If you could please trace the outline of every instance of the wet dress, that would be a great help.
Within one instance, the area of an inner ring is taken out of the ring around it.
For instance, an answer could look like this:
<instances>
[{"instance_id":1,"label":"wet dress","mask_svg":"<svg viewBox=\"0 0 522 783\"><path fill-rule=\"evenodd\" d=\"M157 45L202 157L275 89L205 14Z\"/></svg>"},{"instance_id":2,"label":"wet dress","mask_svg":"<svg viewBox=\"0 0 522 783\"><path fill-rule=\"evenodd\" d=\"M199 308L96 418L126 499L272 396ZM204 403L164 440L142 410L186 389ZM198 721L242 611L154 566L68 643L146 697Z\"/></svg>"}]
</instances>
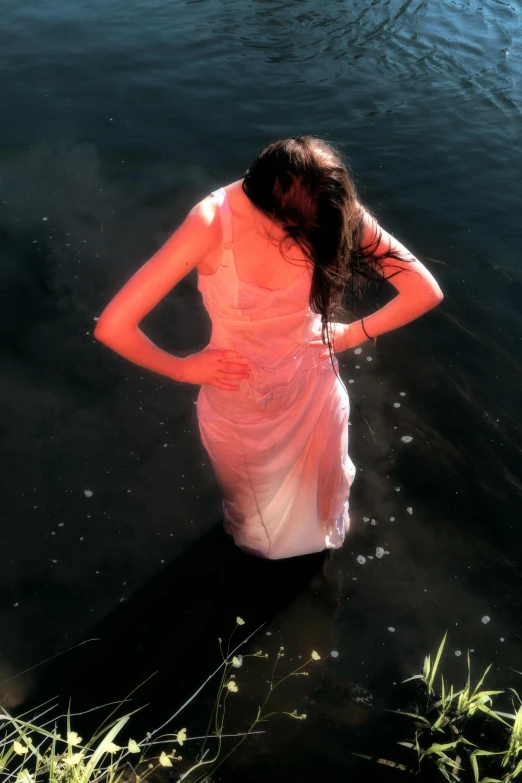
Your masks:
<instances>
[{"instance_id":1,"label":"wet dress","mask_svg":"<svg viewBox=\"0 0 522 783\"><path fill-rule=\"evenodd\" d=\"M307 268L287 286L272 291L241 279L237 272L234 256L233 218L225 191L221 189L212 194L219 204L223 239L223 253L220 267L215 274L198 276L198 287L212 322L212 333L208 349L234 349L241 353L251 368L250 377L237 382L238 391L225 391L209 385L201 386L197 405L198 421L203 444L209 455L222 491L225 528L239 547L252 554L271 559L285 558L341 547L349 525L348 500L355 469L348 455L348 430L349 402L346 390L336 374L337 362L320 358L321 351L309 344L321 336L321 319L309 307L311 278Z\"/></svg>"}]
</instances>

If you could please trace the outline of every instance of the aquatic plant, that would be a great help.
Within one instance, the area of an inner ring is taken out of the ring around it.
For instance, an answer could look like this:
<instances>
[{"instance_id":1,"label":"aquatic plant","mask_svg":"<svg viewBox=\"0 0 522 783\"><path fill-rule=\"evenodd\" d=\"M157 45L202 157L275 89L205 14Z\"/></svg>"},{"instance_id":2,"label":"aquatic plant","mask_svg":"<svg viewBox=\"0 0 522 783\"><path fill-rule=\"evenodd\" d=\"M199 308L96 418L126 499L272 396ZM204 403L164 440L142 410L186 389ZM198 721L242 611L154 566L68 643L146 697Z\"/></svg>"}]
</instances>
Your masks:
<instances>
[{"instance_id":1,"label":"aquatic plant","mask_svg":"<svg viewBox=\"0 0 522 783\"><path fill-rule=\"evenodd\" d=\"M405 681L421 680L426 692L426 708L418 713L399 712L414 720L414 738L398 743L416 752L419 770L423 769L423 776L434 770L446 780L479 783L510 783L522 774L522 702L515 689L509 688L513 712L507 713L498 711L493 705L493 697L504 695L507 691L481 689L492 665L489 665L475 686L471 682L471 665L469 651L467 656L468 670L466 683L460 690L448 683L444 676L440 674L440 691L435 690L435 681L446 640L446 633L432 664L430 655L426 657L422 673L414 676ZM497 746L494 750L479 747L489 722L489 739ZM481 777L480 768L487 758L487 769L486 777ZM464 733L478 740L473 743Z\"/></svg>"},{"instance_id":2,"label":"aquatic plant","mask_svg":"<svg viewBox=\"0 0 522 783\"><path fill-rule=\"evenodd\" d=\"M270 655L260 650L250 654L239 655L238 650L250 640L256 631L233 648L232 643L235 631L246 623L239 616L225 648L219 639L222 662L197 690L167 721L138 741L132 738L120 745L118 739L135 711L116 717L132 694L116 706L92 737L85 740L71 727L74 714L52 717L56 704L46 703L30 713L15 717L2 707L0 716L0 783L116 783L142 783L162 769L167 773L175 770L179 781L190 783L205 783L226 760L252 735L262 733L258 727L279 713L296 720L304 720L307 715L295 711L270 711L269 704L274 691L292 676L307 676L306 666L321 659L314 650L307 661L297 668L284 674L279 673L281 660L284 656L284 648L280 647L274 657L265 697L249 721L247 731L235 734L225 733L226 701L241 692L240 676L235 673L249 657L270 661ZM209 681L219 674L220 680L205 736L191 736L186 727L180 727L169 733L163 732L197 696ZM184 755L192 743L197 744L197 753Z\"/></svg>"}]
</instances>

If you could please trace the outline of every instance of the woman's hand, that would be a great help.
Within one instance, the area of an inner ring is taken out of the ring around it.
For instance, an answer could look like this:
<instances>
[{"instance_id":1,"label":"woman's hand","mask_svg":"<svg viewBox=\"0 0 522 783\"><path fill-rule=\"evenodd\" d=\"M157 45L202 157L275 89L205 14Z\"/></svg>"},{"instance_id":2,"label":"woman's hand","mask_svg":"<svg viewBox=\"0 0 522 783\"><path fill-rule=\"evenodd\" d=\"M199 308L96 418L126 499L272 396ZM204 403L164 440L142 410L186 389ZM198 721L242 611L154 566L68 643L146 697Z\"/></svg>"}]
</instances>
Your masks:
<instances>
[{"instance_id":1,"label":"woman's hand","mask_svg":"<svg viewBox=\"0 0 522 783\"><path fill-rule=\"evenodd\" d=\"M349 349L354 348L363 343L368 339L362 330L360 322L355 322L351 324L333 323L329 323L329 332L333 353L339 353ZM316 340L309 343L313 347L321 348L324 350L320 354L320 358L329 358L330 354L327 343L323 343L322 340Z\"/></svg>"},{"instance_id":2,"label":"woman's hand","mask_svg":"<svg viewBox=\"0 0 522 783\"><path fill-rule=\"evenodd\" d=\"M198 385L210 385L223 390L236 391L239 387L232 382L249 378L250 368L242 355L234 350L210 349L189 356L183 360L182 382L190 383Z\"/></svg>"}]
</instances>

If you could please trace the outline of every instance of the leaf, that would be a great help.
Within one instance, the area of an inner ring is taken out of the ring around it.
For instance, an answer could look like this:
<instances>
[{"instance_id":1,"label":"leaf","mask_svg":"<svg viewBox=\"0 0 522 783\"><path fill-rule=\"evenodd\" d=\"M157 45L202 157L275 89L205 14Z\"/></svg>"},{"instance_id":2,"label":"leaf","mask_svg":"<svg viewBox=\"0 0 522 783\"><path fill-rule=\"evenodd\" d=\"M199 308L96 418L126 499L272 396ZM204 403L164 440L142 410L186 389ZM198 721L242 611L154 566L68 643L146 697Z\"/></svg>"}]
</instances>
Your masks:
<instances>
[{"instance_id":1,"label":"leaf","mask_svg":"<svg viewBox=\"0 0 522 783\"><path fill-rule=\"evenodd\" d=\"M473 696L475 696L477 692L482 685L485 679L491 668L492 664L490 664L486 669L482 677L477 684L473 692Z\"/></svg>"},{"instance_id":2,"label":"leaf","mask_svg":"<svg viewBox=\"0 0 522 783\"><path fill-rule=\"evenodd\" d=\"M236 619L236 621L237 625L241 626L245 624L245 622L242 618L238 616Z\"/></svg>"},{"instance_id":3,"label":"leaf","mask_svg":"<svg viewBox=\"0 0 522 783\"><path fill-rule=\"evenodd\" d=\"M413 719L418 720L424 723L429 726L431 725L428 719L427 719L423 716L413 713L398 711L392 711L396 714L398 714L413 718Z\"/></svg>"},{"instance_id":4,"label":"leaf","mask_svg":"<svg viewBox=\"0 0 522 783\"><path fill-rule=\"evenodd\" d=\"M162 752L160 756L159 761L160 765L164 767L171 767L173 766L171 761L169 757L167 756L165 752Z\"/></svg>"},{"instance_id":5,"label":"leaf","mask_svg":"<svg viewBox=\"0 0 522 783\"><path fill-rule=\"evenodd\" d=\"M93 772L105 751L104 749L105 743L110 742L114 739L128 721L130 716L125 716L117 721L115 725L110 730L105 737L100 743L95 751L90 758L83 775L83 780L89 781Z\"/></svg>"},{"instance_id":6,"label":"leaf","mask_svg":"<svg viewBox=\"0 0 522 783\"><path fill-rule=\"evenodd\" d=\"M502 752L498 753L482 750L477 750L470 754L470 758L476 783L479 783L479 772L477 758L479 756L483 756L502 755ZM484 783L484 781L480 781L480 783ZM491 778L487 780L492 780Z\"/></svg>"},{"instance_id":7,"label":"leaf","mask_svg":"<svg viewBox=\"0 0 522 783\"><path fill-rule=\"evenodd\" d=\"M475 783L479 783L479 772L477 758L476 759L477 754L476 753L472 753L471 755L470 753L470 760L472 767L475 780Z\"/></svg>"},{"instance_id":8,"label":"leaf","mask_svg":"<svg viewBox=\"0 0 522 783\"><path fill-rule=\"evenodd\" d=\"M438 650L436 658L430 673L428 684L428 688L430 693L432 692L433 688L433 684L440 661L442 654L446 642L447 634L447 630Z\"/></svg>"},{"instance_id":9,"label":"leaf","mask_svg":"<svg viewBox=\"0 0 522 783\"><path fill-rule=\"evenodd\" d=\"M403 681L402 680L402 684L409 682L413 680L419 679L424 680L424 676L420 674L417 674Z\"/></svg>"},{"instance_id":10,"label":"leaf","mask_svg":"<svg viewBox=\"0 0 522 783\"><path fill-rule=\"evenodd\" d=\"M14 752L18 755L26 755L29 749L18 741L14 741L13 744L13 748Z\"/></svg>"},{"instance_id":11,"label":"leaf","mask_svg":"<svg viewBox=\"0 0 522 783\"><path fill-rule=\"evenodd\" d=\"M428 755L432 753L440 754L445 755L444 751L456 748L460 743L460 739L449 743L442 744L434 743L425 751L425 755Z\"/></svg>"},{"instance_id":12,"label":"leaf","mask_svg":"<svg viewBox=\"0 0 522 783\"><path fill-rule=\"evenodd\" d=\"M414 748L414 744L413 743L404 741L401 741L396 744L412 749Z\"/></svg>"},{"instance_id":13,"label":"leaf","mask_svg":"<svg viewBox=\"0 0 522 783\"><path fill-rule=\"evenodd\" d=\"M457 779L452 774L450 777L450 773L446 770L443 765L439 763L438 768L441 773L447 780L451 782L451 781Z\"/></svg>"},{"instance_id":14,"label":"leaf","mask_svg":"<svg viewBox=\"0 0 522 783\"><path fill-rule=\"evenodd\" d=\"M509 719L513 720L517 717L514 714L506 713L500 711L496 711L496 714Z\"/></svg>"},{"instance_id":15,"label":"leaf","mask_svg":"<svg viewBox=\"0 0 522 783\"><path fill-rule=\"evenodd\" d=\"M321 657L314 649L311 654L311 658L316 661L320 660L321 658Z\"/></svg>"},{"instance_id":16,"label":"leaf","mask_svg":"<svg viewBox=\"0 0 522 783\"><path fill-rule=\"evenodd\" d=\"M485 697L489 697L489 696L502 694L506 691L498 690L485 690L487 691L482 691L478 693L472 697L471 701L475 701L483 699Z\"/></svg>"},{"instance_id":17,"label":"leaf","mask_svg":"<svg viewBox=\"0 0 522 783\"><path fill-rule=\"evenodd\" d=\"M181 747L186 740L187 739L186 728L183 728L178 732L176 736L176 740Z\"/></svg>"},{"instance_id":18,"label":"leaf","mask_svg":"<svg viewBox=\"0 0 522 783\"><path fill-rule=\"evenodd\" d=\"M498 713L482 704L479 704L478 707L479 710L495 718L506 725L509 726L509 725Z\"/></svg>"},{"instance_id":19,"label":"leaf","mask_svg":"<svg viewBox=\"0 0 522 783\"><path fill-rule=\"evenodd\" d=\"M139 753L141 752L140 748L138 744L135 740L131 739L130 739L128 743L128 751L133 754Z\"/></svg>"}]
</instances>

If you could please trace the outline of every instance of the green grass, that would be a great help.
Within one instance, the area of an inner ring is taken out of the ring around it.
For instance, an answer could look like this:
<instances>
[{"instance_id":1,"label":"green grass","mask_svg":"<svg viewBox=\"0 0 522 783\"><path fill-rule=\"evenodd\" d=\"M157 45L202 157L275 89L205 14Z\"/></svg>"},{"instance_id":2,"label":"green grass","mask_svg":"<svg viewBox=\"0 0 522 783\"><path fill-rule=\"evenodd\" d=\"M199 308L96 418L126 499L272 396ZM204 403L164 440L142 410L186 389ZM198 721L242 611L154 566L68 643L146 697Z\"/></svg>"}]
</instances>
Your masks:
<instances>
[{"instance_id":1,"label":"green grass","mask_svg":"<svg viewBox=\"0 0 522 783\"><path fill-rule=\"evenodd\" d=\"M413 738L398 743L415 752L419 769L426 772L435 769L440 777L452 782L495 783L510 783L522 775L522 702L515 689L493 690L482 688L492 665L487 668L476 684L472 685L470 656L468 651L467 661L468 669L466 683L459 688L451 684L440 674L440 689L436 691L436 680L447 637L446 633L441 643L433 663L429 655L425 660L422 674L417 674L405 681L420 680L426 692L426 707L417 713L401 713L414 721ZM495 737L495 749L480 747L478 743L471 742L465 735L473 729L473 736L483 737L486 723L491 737ZM495 709L494 698L507 695L510 699L513 711L506 713ZM482 776L482 766L487 766L486 775Z\"/></svg>"},{"instance_id":2,"label":"green grass","mask_svg":"<svg viewBox=\"0 0 522 783\"><path fill-rule=\"evenodd\" d=\"M177 779L189 783L205 783L228 758L251 736L263 732L259 727L279 713L298 721L307 717L294 711L279 712L270 710L270 700L275 690L290 678L308 675L306 667L321 658L315 651L303 665L287 673L281 673L281 659L285 657L283 646L272 658L261 650L249 655L240 656L237 651L253 637L253 633L233 648L232 642L237 629L245 624L239 616L226 646L219 640L222 662L190 698L161 726L149 732L141 739L131 739L119 745L124 728L128 732L128 725L136 711L119 714L130 696L115 709L92 736L84 740L74 729L72 711L60 718L49 717L54 706L43 705L33 713L15 717L0 707L0 783L112 783L142 783L160 770L175 773ZM245 658L259 658L271 667L265 697L255 710L245 731L239 734L227 734L225 726L228 699L242 698L241 667ZM178 716L213 678L219 678L216 697L205 736L192 736ZM173 731L165 731L174 721L178 721Z\"/></svg>"}]
</instances>

